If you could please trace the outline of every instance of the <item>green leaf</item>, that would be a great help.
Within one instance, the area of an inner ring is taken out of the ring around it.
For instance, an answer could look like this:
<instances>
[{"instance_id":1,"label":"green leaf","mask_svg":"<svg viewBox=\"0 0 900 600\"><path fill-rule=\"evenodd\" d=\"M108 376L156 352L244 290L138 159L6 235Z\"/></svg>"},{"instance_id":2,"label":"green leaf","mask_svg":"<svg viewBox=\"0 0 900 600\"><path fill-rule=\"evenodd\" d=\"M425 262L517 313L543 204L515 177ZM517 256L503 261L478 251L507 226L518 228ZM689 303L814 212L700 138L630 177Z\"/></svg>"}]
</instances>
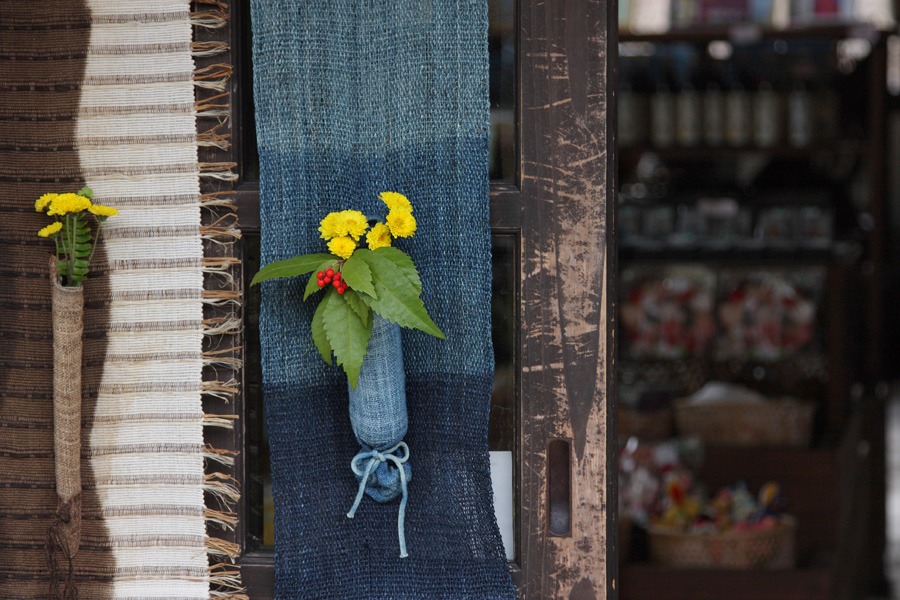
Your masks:
<instances>
[{"instance_id":1,"label":"green leaf","mask_svg":"<svg viewBox=\"0 0 900 600\"><path fill-rule=\"evenodd\" d=\"M93 197L93 191L90 187L84 186L77 192L77 196L78 195L84 196L90 199L94 198Z\"/></svg>"},{"instance_id":2,"label":"green leaf","mask_svg":"<svg viewBox=\"0 0 900 600\"><path fill-rule=\"evenodd\" d=\"M312 321L311 328L312 338L315 345L323 359L330 365L332 364L332 349L327 337L324 327L324 308L327 303L328 295L320 303L315 312Z\"/></svg>"},{"instance_id":3,"label":"green leaf","mask_svg":"<svg viewBox=\"0 0 900 600\"><path fill-rule=\"evenodd\" d=\"M357 250L345 262L341 270L342 277L349 287L359 292L362 292L374 297L377 295L372 284L372 274L368 263L356 255L361 251Z\"/></svg>"},{"instance_id":4,"label":"green leaf","mask_svg":"<svg viewBox=\"0 0 900 600\"><path fill-rule=\"evenodd\" d=\"M342 260L335 256L327 254L309 254L270 263L258 271L251 281L251 286L269 279L291 277L307 273L314 270L325 261L330 259L333 263Z\"/></svg>"},{"instance_id":5,"label":"green leaf","mask_svg":"<svg viewBox=\"0 0 900 600\"><path fill-rule=\"evenodd\" d=\"M308 281L303 299L305 301L309 296L318 291L326 288L323 287L319 287L317 283L318 279L317 275L318 271L323 271L333 264L333 258L331 257L326 261L314 269Z\"/></svg>"},{"instance_id":6,"label":"green leaf","mask_svg":"<svg viewBox=\"0 0 900 600\"><path fill-rule=\"evenodd\" d=\"M416 267L409 256L405 252L393 247L383 247L374 251L384 256L392 261L403 273L420 294L422 290L422 283Z\"/></svg>"},{"instance_id":7,"label":"green leaf","mask_svg":"<svg viewBox=\"0 0 900 600\"><path fill-rule=\"evenodd\" d=\"M361 299L360 294L356 293L353 289L348 288L343 295L345 300L353 311L359 316L364 325L368 327L371 313L371 310L367 304Z\"/></svg>"},{"instance_id":8,"label":"green leaf","mask_svg":"<svg viewBox=\"0 0 900 600\"><path fill-rule=\"evenodd\" d=\"M356 388L360 369L365 356L369 338L371 333L371 327L365 326L359 316L350 307L347 301L333 290L329 290L324 300L323 317L324 330L339 365L343 366L351 387Z\"/></svg>"},{"instance_id":9,"label":"green leaf","mask_svg":"<svg viewBox=\"0 0 900 600\"><path fill-rule=\"evenodd\" d=\"M417 329L444 340L445 336L429 317L417 290L400 269L389 258L368 250L356 250L361 259L366 261L372 271L373 283L377 294L375 298L365 295L359 296L381 317L405 327Z\"/></svg>"}]
</instances>

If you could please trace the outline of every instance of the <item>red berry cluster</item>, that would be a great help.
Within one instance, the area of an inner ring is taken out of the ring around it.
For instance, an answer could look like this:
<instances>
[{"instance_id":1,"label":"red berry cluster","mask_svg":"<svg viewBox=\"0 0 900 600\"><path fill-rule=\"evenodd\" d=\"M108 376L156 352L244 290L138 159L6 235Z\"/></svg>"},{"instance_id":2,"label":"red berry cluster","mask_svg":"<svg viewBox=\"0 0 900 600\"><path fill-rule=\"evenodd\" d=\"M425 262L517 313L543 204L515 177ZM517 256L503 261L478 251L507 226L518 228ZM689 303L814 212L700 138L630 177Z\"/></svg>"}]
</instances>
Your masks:
<instances>
[{"instance_id":1,"label":"red berry cluster","mask_svg":"<svg viewBox=\"0 0 900 600\"><path fill-rule=\"evenodd\" d=\"M340 272L335 272L332 268L328 268L325 272L319 271L317 274L317 283L320 288L330 283L334 286L339 294L343 294L347 290L348 286L343 280Z\"/></svg>"}]
</instances>

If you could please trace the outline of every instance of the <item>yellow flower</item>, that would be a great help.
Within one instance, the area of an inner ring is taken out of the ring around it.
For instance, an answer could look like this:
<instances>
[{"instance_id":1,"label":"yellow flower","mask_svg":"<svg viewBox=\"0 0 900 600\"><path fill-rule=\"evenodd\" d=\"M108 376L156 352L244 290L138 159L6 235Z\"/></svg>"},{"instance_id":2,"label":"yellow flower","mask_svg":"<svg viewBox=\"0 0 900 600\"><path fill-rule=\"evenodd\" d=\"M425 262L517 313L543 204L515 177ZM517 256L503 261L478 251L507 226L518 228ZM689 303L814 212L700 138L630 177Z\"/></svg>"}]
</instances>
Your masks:
<instances>
[{"instance_id":1,"label":"yellow flower","mask_svg":"<svg viewBox=\"0 0 900 600\"><path fill-rule=\"evenodd\" d=\"M389 227L384 224L379 222L374 225L368 233L366 238L369 249L374 251L379 248L391 246L391 237Z\"/></svg>"},{"instance_id":2,"label":"yellow flower","mask_svg":"<svg viewBox=\"0 0 900 600\"><path fill-rule=\"evenodd\" d=\"M43 195L36 201L35 206L35 210L38 212L44 212L49 204L58 197L58 194L52 193L48 193Z\"/></svg>"},{"instance_id":3,"label":"yellow flower","mask_svg":"<svg viewBox=\"0 0 900 600\"><path fill-rule=\"evenodd\" d=\"M109 217L119 215L118 211L114 208L102 205L94 204L92 206L88 207L88 211L93 214L104 219Z\"/></svg>"},{"instance_id":4,"label":"yellow flower","mask_svg":"<svg viewBox=\"0 0 900 600\"><path fill-rule=\"evenodd\" d=\"M345 210L345 211L329 213L320 223L319 230L323 239L329 239L349 236L358 241L361 236L364 235L368 225L367 219L364 214L359 211L351 210Z\"/></svg>"},{"instance_id":5,"label":"yellow flower","mask_svg":"<svg viewBox=\"0 0 900 600\"><path fill-rule=\"evenodd\" d=\"M341 235L345 236L349 235L357 242L360 237L364 235L368 227L367 217L359 211L351 210L345 210L340 213L343 225L343 229Z\"/></svg>"},{"instance_id":6,"label":"yellow flower","mask_svg":"<svg viewBox=\"0 0 900 600\"><path fill-rule=\"evenodd\" d=\"M333 212L328 214L325 218L321 220L319 230L323 239L330 239L342 235L339 231L338 221L339 223L339 213Z\"/></svg>"},{"instance_id":7,"label":"yellow flower","mask_svg":"<svg viewBox=\"0 0 900 600\"><path fill-rule=\"evenodd\" d=\"M60 222L55 222L43 228L38 232L38 236L46 238L50 236L59 232L62 228L63 224Z\"/></svg>"},{"instance_id":8,"label":"yellow flower","mask_svg":"<svg viewBox=\"0 0 900 600\"><path fill-rule=\"evenodd\" d=\"M410 237L416 232L416 221L409 211L395 209L390 211L386 218L387 224L390 229L391 234L395 237Z\"/></svg>"},{"instance_id":9,"label":"yellow flower","mask_svg":"<svg viewBox=\"0 0 900 600\"><path fill-rule=\"evenodd\" d=\"M405 196L399 193L386 191L379 194L379 198L388 206L389 210L403 210L409 212L413 210L410 202Z\"/></svg>"},{"instance_id":10,"label":"yellow flower","mask_svg":"<svg viewBox=\"0 0 900 600\"><path fill-rule=\"evenodd\" d=\"M75 212L80 212L88 208L92 205L90 199L84 196L80 196L73 193L66 193L58 196L51 201L49 205L48 215L63 215Z\"/></svg>"},{"instance_id":11,"label":"yellow flower","mask_svg":"<svg viewBox=\"0 0 900 600\"><path fill-rule=\"evenodd\" d=\"M345 259L350 257L356 248L357 244L351 237L345 236L337 237L329 241L327 245L330 252Z\"/></svg>"}]
</instances>

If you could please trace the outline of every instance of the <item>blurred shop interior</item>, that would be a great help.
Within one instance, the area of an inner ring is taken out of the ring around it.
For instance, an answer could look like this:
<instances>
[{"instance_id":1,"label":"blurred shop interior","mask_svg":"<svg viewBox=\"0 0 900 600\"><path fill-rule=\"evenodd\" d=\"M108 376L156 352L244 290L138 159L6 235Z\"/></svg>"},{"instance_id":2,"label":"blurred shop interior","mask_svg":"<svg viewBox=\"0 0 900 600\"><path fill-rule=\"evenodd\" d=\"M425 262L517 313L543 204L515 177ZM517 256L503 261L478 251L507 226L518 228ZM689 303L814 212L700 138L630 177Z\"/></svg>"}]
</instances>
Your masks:
<instances>
[{"instance_id":1,"label":"blurred shop interior","mask_svg":"<svg viewBox=\"0 0 900 600\"><path fill-rule=\"evenodd\" d=\"M893 5L887 0L620 0L617 88L618 248L619 589L622 600L856 599L900 597L900 474L900 217L900 47Z\"/></svg>"}]
</instances>

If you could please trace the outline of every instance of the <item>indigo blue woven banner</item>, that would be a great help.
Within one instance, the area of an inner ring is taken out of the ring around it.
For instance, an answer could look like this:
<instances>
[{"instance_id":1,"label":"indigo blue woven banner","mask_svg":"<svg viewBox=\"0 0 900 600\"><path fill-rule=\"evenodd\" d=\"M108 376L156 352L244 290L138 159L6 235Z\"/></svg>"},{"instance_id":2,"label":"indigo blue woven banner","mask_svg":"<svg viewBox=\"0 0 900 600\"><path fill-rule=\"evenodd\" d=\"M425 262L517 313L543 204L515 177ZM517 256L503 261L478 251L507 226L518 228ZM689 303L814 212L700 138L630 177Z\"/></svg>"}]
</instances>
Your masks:
<instances>
[{"instance_id":1,"label":"indigo blue woven banner","mask_svg":"<svg viewBox=\"0 0 900 600\"><path fill-rule=\"evenodd\" d=\"M427 311L447 337L444 341L418 331L402 330L408 413L407 443L412 474L405 514L406 559L398 555L398 499L384 504L364 498L352 519L346 518L359 486L349 464L360 448L350 424L345 373L321 361L309 334L315 302L302 303L306 277L264 282L260 325L265 396L274 474L277 597L329 599L510 599L515 597L493 511L487 433L493 366L489 309L491 286L487 164L488 122L487 0L412 2L408 0L252 0L255 101L261 172L262 263L325 250L316 227L326 213L355 207L374 217L385 212L377 193L388 190L405 194L413 204L419 228L414 238L396 242L419 266Z\"/></svg>"}]
</instances>

